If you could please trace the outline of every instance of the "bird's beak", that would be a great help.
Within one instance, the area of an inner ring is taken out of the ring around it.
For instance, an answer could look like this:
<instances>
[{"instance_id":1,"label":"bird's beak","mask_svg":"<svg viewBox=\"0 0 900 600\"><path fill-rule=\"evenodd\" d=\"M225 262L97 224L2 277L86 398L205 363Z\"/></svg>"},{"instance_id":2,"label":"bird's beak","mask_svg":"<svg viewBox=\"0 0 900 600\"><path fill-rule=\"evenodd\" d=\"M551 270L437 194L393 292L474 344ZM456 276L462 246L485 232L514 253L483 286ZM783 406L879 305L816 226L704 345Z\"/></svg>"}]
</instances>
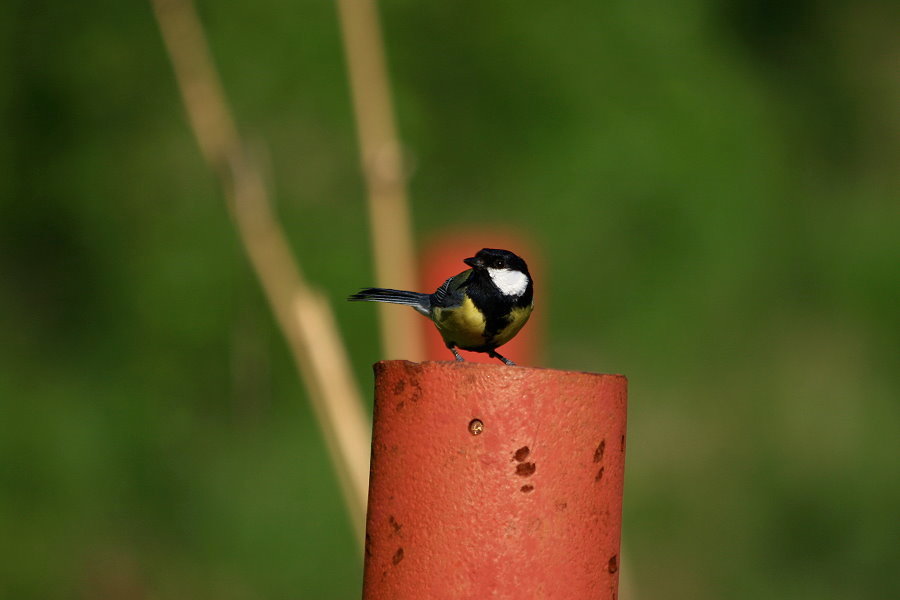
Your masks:
<instances>
[{"instance_id":1,"label":"bird's beak","mask_svg":"<svg viewBox=\"0 0 900 600\"><path fill-rule=\"evenodd\" d=\"M484 263L483 259L475 257L470 257L472 258L467 258L462 261L469 266L474 268L483 267Z\"/></svg>"}]
</instances>

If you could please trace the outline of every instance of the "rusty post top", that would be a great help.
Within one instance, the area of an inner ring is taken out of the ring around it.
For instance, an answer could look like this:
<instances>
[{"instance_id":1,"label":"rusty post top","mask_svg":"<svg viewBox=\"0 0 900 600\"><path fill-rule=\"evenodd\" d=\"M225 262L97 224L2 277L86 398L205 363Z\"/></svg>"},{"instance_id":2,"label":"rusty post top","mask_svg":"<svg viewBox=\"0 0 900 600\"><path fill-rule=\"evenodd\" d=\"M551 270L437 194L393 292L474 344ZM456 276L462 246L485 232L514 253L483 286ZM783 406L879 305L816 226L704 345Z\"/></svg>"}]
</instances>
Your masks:
<instances>
[{"instance_id":1,"label":"rusty post top","mask_svg":"<svg viewBox=\"0 0 900 600\"><path fill-rule=\"evenodd\" d=\"M489 364L466 361L428 361L416 362L405 360L382 360L373 364L373 369L376 375L390 369L401 369L410 374L417 373L421 374L445 370L462 370L455 372L462 373L467 369L469 373L495 376L503 379L514 380L528 376L555 377L596 377L613 378L627 380L626 375L555 369L543 367L516 366L508 366L500 363L494 364Z\"/></svg>"}]
</instances>

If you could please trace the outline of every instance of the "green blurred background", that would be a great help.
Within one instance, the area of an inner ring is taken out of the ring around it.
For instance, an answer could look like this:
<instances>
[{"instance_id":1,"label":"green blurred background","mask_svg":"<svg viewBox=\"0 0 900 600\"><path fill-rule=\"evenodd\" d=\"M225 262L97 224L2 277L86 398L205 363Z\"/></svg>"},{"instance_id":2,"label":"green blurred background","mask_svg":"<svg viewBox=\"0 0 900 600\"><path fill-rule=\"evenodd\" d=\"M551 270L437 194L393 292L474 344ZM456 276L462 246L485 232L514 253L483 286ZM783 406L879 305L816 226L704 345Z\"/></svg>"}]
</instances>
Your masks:
<instances>
[{"instance_id":1,"label":"green blurred background","mask_svg":"<svg viewBox=\"0 0 900 600\"><path fill-rule=\"evenodd\" d=\"M626 373L631 381L623 570L634 599L831 599L900 597L900 449L898 132L900 128L898 5L885 1L711 1L428 3L397 0L381 6L400 129L414 168L410 182L417 239L473 223L519 230L542 252L547 274L545 366ZM221 188L203 163L189 129L152 13L143 1L7 0L0 5L0 584L0 598L341 599L359 597L361 564L320 436L297 375L226 213ZM373 279L362 181L335 9L330 1L203 2L199 6L224 83L244 132L267 142L280 215L309 276L332 300L364 392L372 389L370 364L379 358L375 312L341 300Z\"/></svg>"}]
</instances>

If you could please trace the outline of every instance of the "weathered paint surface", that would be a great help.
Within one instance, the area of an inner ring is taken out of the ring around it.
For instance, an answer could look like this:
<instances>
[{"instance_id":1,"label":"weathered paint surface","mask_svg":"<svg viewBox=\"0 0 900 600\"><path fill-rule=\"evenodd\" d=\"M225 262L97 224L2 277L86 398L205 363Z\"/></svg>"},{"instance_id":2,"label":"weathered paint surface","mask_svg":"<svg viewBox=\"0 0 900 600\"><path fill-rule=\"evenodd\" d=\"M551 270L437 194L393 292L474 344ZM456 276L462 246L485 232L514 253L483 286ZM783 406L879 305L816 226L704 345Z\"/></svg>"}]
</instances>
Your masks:
<instances>
[{"instance_id":1,"label":"weathered paint surface","mask_svg":"<svg viewBox=\"0 0 900 600\"><path fill-rule=\"evenodd\" d=\"M623 376L467 363L386 361L375 364L376 382L372 461L367 527L364 584L364 600L528 599L616 599L617 590L624 462L627 382Z\"/></svg>"}]
</instances>

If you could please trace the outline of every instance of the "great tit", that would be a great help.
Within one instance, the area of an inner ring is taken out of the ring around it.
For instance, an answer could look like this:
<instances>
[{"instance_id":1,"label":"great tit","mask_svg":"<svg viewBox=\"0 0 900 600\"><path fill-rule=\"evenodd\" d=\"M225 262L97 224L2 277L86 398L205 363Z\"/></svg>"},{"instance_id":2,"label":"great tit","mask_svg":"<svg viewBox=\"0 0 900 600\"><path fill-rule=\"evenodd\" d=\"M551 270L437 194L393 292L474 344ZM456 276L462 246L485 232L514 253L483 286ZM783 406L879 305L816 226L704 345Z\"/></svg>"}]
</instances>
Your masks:
<instances>
[{"instance_id":1,"label":"great tit","mask_svg":"<svg viewBox=\"0 0 900 600\"><path fill-rule=\"evenodd\" d=\"M349 301L372 301L408 305L434 322L446 345L458 361L464 360L456 349L486 353L508 365L516 364L494 351L514 337L527 321L533 309L533 282L524 259L506 250L484 248L473 257L462 260L471 268L449 278L432 294L381 288L367 288L349 297Z\"/></svg>"}]
</instances>

